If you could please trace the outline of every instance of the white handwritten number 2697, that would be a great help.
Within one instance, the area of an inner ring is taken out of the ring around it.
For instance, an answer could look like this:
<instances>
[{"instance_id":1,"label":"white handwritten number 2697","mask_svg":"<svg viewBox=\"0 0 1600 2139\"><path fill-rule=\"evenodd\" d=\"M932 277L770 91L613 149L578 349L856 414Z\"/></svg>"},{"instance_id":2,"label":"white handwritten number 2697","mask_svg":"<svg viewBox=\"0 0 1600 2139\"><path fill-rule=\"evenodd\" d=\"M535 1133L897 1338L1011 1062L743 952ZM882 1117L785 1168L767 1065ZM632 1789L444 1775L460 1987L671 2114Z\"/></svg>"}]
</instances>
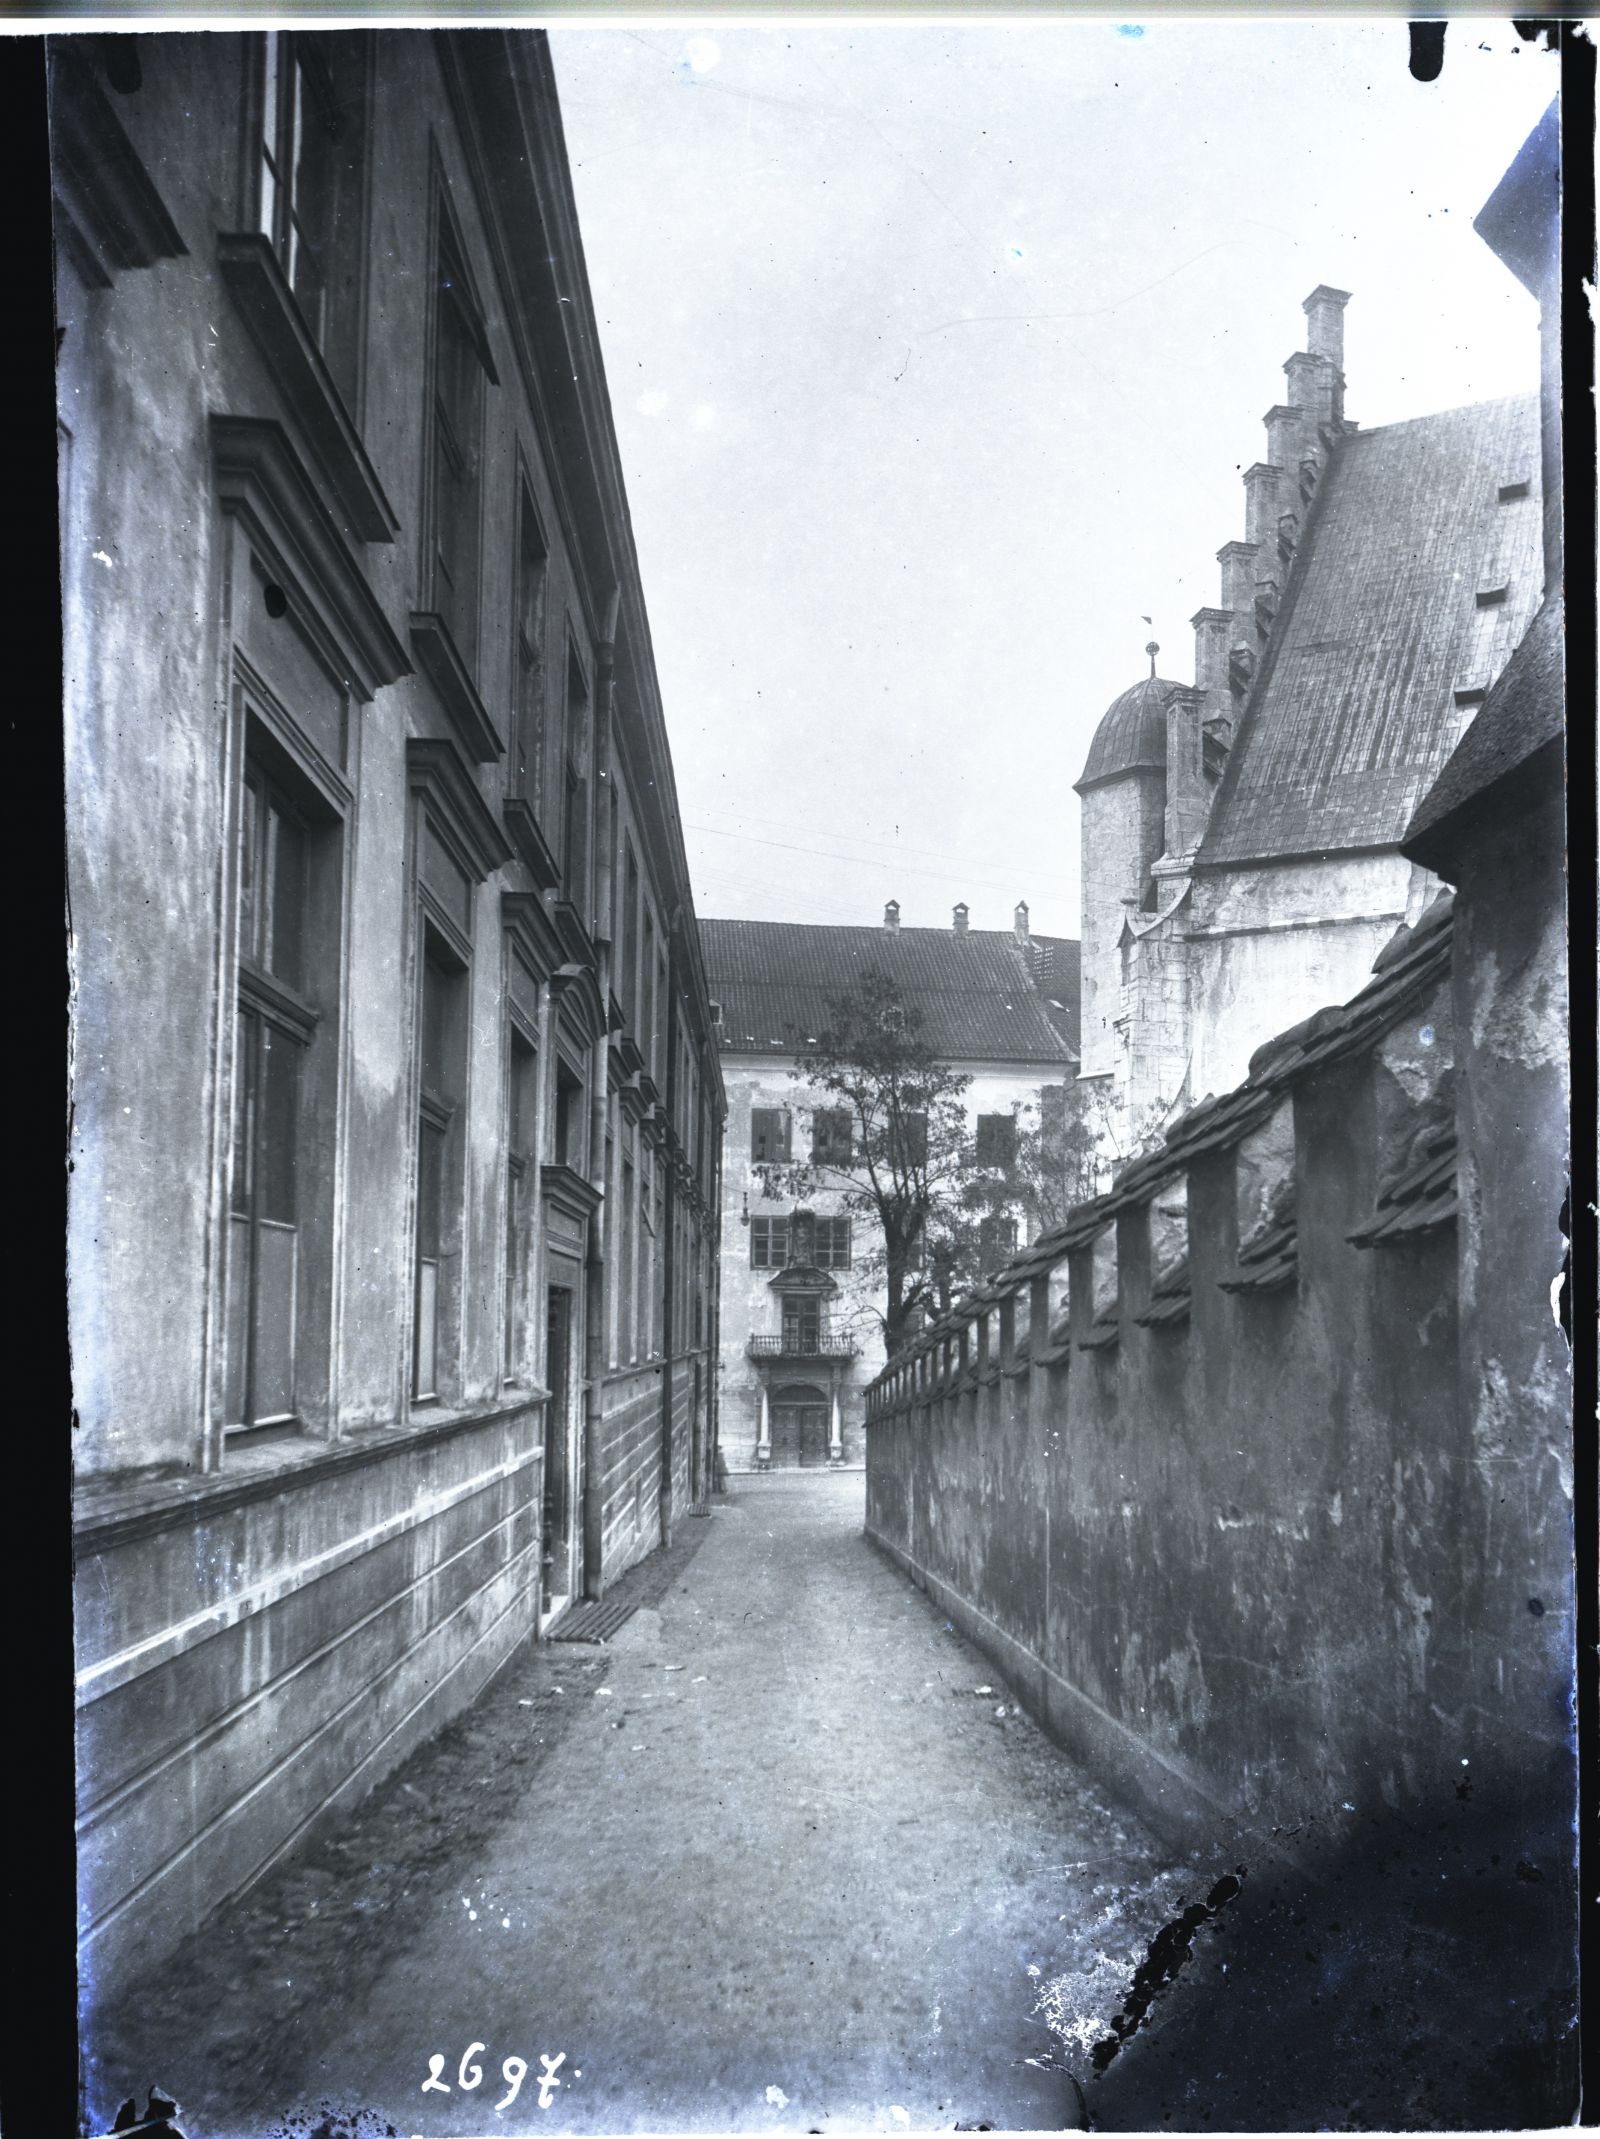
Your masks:
<instances>
[{"instance_id":1,"label":"white handwritten number 2697","mask_svg":"<svg viewBox=\"0 0 1600 2139\"><path fill-rule=\"evenodd\" d=\"M541 2053L540 2062L544 2069L536 2081L540 2108L551 2107L554 2089L562 2084L557 2075L566 2053L558 2053L553 2058ZM502 2062L501 2075L509 2090L494 2107L504 2109L515 2101L528 2069L526 2060L512 2054ZM473 2091L483 2082L483 2069L471 2060L487 2046L481 2042L472 2042L462 2055L456 2081L463 2091ZM452 2092L450 2086L440 2077L446 2064L442 2052L429 2055L429 2075L421 2084L421 2091Z\"/></svg>"}]
</instances>

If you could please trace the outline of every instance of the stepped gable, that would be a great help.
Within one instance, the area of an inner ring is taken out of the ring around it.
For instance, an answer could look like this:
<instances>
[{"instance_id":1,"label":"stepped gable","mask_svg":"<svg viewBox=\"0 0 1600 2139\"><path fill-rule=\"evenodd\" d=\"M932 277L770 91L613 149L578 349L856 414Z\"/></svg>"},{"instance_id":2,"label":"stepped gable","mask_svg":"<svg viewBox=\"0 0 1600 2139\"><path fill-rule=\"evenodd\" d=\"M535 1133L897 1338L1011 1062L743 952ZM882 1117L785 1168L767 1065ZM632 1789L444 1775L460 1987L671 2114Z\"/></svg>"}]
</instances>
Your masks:
<instances>
[{"instance_id":1,"label":"stepped gable","mask_svg":"<svg viewBox=\"0 0 1600 2139\"><path fill-rule=\"evenodd\" d=\"M1396 846L1483 696L1501 672L1539 605L1543 582L1538 399L1527 394L1336 437L1196 861L1201 869L1314 854Z\"/></svg>"},{"instance_id":2,"label":"stepped gable","mask_svg":"<svg viewBox=\"0 0 1600 2139\"><path fill-rule=\"evenodd\" d=\"M703 919L698 924L710 995L723 1007L719 1036L724 1053L790 1056L828 1021L830 1000L848 994L872 969L888 973L923 1014L922 1036L935 1055L948 1060L1038 1063L1063 1077L1077 1062L1079 1000L1077 941L1000 931L836 926L776 922Z\"/></svg>"}]
</instances>

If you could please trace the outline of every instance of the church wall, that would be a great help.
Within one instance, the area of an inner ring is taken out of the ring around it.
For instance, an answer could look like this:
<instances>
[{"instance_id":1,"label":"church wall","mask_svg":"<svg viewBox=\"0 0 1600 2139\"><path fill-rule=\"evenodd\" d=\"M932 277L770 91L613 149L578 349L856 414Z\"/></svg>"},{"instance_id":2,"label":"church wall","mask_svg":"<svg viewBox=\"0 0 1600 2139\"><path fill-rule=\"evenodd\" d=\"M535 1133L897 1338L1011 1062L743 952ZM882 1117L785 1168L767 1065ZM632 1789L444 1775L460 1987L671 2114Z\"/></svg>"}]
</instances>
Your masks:
<instances>
[{"instance_id":1,"label":"church wall","mask_svg":"<svg viewBox=\"0 0 1600 2139\"><path fill-rule=\"evenodd\" d=\"M1303 860L1196 876L1191 897L1189 982L1193 1007L1191 1099L1226 1091L1245 1077L1251 1054L1274 1034L1359 991L1370 975L1373 962L1401 923L1414 920L1442 887L1437 879L1392 852Z\"/></svg>"}]
</instances>

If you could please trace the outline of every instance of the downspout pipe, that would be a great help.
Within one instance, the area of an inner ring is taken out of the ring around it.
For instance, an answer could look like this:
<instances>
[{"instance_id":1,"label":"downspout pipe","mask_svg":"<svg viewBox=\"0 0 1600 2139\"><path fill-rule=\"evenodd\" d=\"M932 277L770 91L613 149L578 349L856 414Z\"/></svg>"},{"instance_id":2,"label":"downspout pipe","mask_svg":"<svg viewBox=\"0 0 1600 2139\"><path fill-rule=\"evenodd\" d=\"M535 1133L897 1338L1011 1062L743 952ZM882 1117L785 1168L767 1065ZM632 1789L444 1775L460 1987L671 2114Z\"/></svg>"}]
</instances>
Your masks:
<instances>
[{"instance_id":1,"label":"downspout pipe","mask_svg":"<svg viewBox=\"0 0 1600 2139\"><path fill-rule=\"evenodd\" d=\"M585 1291L584 1458L582 1500L584 1596L598 1602L604 1593L604 1383L609 1305L606 1278L610 1223L606 1169L609 1104L609 1030L615 858L607 846L602 854L602 828L609 834L614 754L615 649L622 589L614 584L607 598L596 656L596 692L589 852L593 877L592 903L602 1021L591 1050L589 1180L600 1196L589 1223Z\"/></svg>"},{"instance_id":2,"label":"downspout pipe","mask_svg":"<svg viewBox=\"0 0 1600 2139\"><path fill-rule=\"evenodd\" d=\"M661 1471L659 1493L660 1543L665 1546L671 1543L674 1502L675 1441L674 1412L677 1369L676 1351L681 1340L676 1324L678 1190L675 1166L665 1165L665 1204L662 1221L662 1366ZM677 1126L679 1016L677 1007L680 978L678 947L680 916L675 911L668 939L668 967L665 1090L667 1123L675 1133ZM695 1499L695 1483L690 1479L689 1502Z\"/></svg>"}]
</instances>

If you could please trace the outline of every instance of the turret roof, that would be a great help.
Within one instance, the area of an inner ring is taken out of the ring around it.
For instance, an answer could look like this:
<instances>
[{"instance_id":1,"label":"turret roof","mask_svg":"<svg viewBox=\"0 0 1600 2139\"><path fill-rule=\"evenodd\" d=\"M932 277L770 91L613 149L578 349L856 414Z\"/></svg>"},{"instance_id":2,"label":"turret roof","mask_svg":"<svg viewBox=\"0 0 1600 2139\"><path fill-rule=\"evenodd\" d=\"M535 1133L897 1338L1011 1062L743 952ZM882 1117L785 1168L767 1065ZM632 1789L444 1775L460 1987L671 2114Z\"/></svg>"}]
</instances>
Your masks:
<instances>
[{"instance_id":1,"label":"turret roof","mask_svg":"<svg viewBox=\"0 0 1600 2139\"><path fill-rule=\"evenodd\" d=\"M1139 770L1166 770L1166 711L1171 702L1186 686L1150 675L1121 694L1109 707L1096 728L1082 775L1075 786L1080 793L1089 786Z\"/></svg>"}]
</instances>

